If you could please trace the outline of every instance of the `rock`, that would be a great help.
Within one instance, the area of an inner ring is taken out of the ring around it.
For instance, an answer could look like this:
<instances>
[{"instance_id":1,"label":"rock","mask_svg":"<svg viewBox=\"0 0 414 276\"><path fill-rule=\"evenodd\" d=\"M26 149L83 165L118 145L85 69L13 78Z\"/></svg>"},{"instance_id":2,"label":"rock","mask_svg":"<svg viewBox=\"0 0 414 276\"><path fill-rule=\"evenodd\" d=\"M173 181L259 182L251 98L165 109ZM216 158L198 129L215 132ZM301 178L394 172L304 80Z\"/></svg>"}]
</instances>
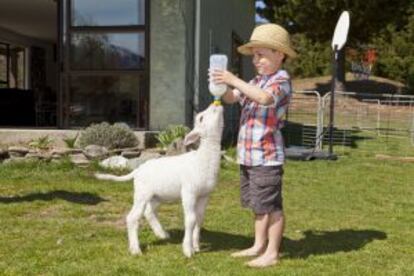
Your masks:
<instances>
[{"instance_id":1,"label":"rock","mask_svg":"<svg viewBox=\"0 0 414 276\"><path fill-rule=\"evenodd\" d=\"M127 152L125 151L132 152L139 152L141 151L140 147L132 147L128 148L123 148L113 149L109 151L109 154L112 155L119 155L123 152Z\"/></svg>"},{"instance_id":2,"label":"rock","mask_svg":"<svg viewBox=\"0 0 414 276\"><path fill-rule=\"evenodd\" d=\"M135 158L131 159L128 160L128 167L132 170L138 167L144 163L149 160L158 158L162 156L162 155L158 153L148 152L144 152L146 151L142 152L139 158Z\"/></svg>"},{"instance_id":3,"label":"rock","mask_svg":"<svg viewBox=\"0 0 414 276\"><path fill-rule=\"evenodd\" d=\"M29 151L29 149L25 147L19 146L10 146L8 149L8 150L10 157L15 158L24 157Z\"/></svg>"},{"instance_id":4,"label":"rock","mask_svg":"<svg viewBox=\"0 0 414 276\"><path fill-rule=\"evenodd\" d=\"M150 153L157 153L161 155L165 155L166 154L166 150L161 148L148 148L150 149L146 149L145 152Z\"/></svg>"},{"instance_id":5,"label":"rock","mask_svg":"<svg viewBox=\"0 0 414 276\"><path fill-rule=\"evenodd\" d=\"M148 160L143 160L139 158L131 158L133 159L128 159L128 165L127 165L130 170L133 170L137 168L147 161Z\"/></svg>"},{"instance_id":6,"label":"rock","mask_svg":"<svg viewBox=\"0 0 414 276\"><path fill-rule=\"evenodd\" d=\"M20 152L25 154L29 152L29 149L25 147L21 146L11 146L8 148L9 152L11 151L16 152Z\"/></svg>"},{"instance_id":7,"label":"rock","mask_svg":"<svg viewBox=\"0 0 414 276\"><path fill-rule=\"evenodd\" d=\"M41 159L41 155L40 153L30 152L27 154L26 154L25 158L28 159L34 159L39 160Z\"/></svg>"},{"instance_id":8,"label":"rock","mask_svg":"<svg viewBox=\"0 0 414 276\"><path fill-rule=\"evenodd\" d=\"M89 159L96 159L100 160L106 158L108 155L108 149L102 146L94 145L88 145L84 150L83 152L85 156Z\"/></svg>"},{"instance_id":9,"label":"rock","mask_svg":"<svg viewBox=\"0 0 414 276\"><path fill-rule=\"evenodd\" d=\"M70 157L71 162L76 165L79 166L85 166L89 165L90 161L86 158L84 154L71 154Z\"/></svg>"},{"instance_id":10,"label":"rock","mask_svg":"<svg viewBox=\"0 0 414 276\"><path fill-rule=\"evenodd\" d=\"M9 154L7 150L1 149L0 150L0 160L3 159L5 159L9 157Z\"/></svg>"},{"instance_id":11,"label":"rock","mask_svg":"<svg viewBox=\"0 0 414 276\"><path fill-rule=\"evenodd\" d=\"M11 158L24 158L24 156L27 155L19 152L9 152L10 159Z\"/></svg>"},{"instance_id":12,"label":"rock","mask_svg":"<svg viewBox=\"0 0 414 276\"><path fill-rule=\"evenodd\" d=\"M51 155L58 155L62 156L72 154L76 154L83 153L83 150L81 149L62 148L61 148L56 148L51 151Z\"/></svg>"},{"instance_id":13,"label":"rock","mask_svg":"<svg viewBox=\"0 0 414 276\"><path fill-rule=\"evenodd\" d=\"M11 158L4 160L2 164L20 163L23 163L29 161L26 158L22 157L14 157L16 158Z\"/></svg>"},{"instance_id":14,"label":"rock","mask_svg":"<svg viewBox=\"0 0 414 276\"><path fill-rule=\"evenodd\" d=\"M128 168L128 159L122 156L112 156L100 162L100 164L102 167L111 168Z\"/></svg>"},{"instance_id":15,"label":"rock","mask_svg":"<svg viewBox=\"0 0 414 276\"><path fill-rule=\"evenodd\" d=\"M122 156L126 158L136 158L140 156L141 154L141 152L139 151L124 151L121 153L121 157Z\"/></svg>"},{"instance_id":16,"label":"rock","mask_svg":"<svg viewBox=\"0 0 414 276\"><path fill-rule=\"evenodd\" d=\"M56 154L52 154L51 158L53 159L51 160L58 160L62 159L63 156L55 153Z\"/></svg>"},{"instance_id":17,"label":"rock","mask_svg":"<svg viewBox=\"0 0 414 276\"><path fill-rule=\"evenodd\" d=\"M25 158L28 159L46 160L48 161L52 159L52 155L49 154L51 153L43 152L28 152L30 153L26 154Z\"/></svg>"}]
</instances>

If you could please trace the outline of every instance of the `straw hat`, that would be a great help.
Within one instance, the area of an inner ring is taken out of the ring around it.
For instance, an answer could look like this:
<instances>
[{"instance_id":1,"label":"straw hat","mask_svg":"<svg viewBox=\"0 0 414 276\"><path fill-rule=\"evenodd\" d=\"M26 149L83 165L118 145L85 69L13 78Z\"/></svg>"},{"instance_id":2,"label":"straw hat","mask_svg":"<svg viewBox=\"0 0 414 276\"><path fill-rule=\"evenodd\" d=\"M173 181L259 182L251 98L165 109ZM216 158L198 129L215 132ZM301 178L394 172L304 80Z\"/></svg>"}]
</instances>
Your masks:
<instances>
[{"instance_id":1,"label":"straw hat","mask_svg":"<svg viewBox=\"0 0 414 276\"><path fill-rule=\"evenodd\" d=\"M273 49L280 51L284 53L290 58L294 58L298 55L293 49L291 45L289 34L284 28L276 24L269 23L267 24L259 25L254 29L249 42L237 48L241 54L246 55L252 55L252 47L261 47Z\"/></svg>"}]
</instances>

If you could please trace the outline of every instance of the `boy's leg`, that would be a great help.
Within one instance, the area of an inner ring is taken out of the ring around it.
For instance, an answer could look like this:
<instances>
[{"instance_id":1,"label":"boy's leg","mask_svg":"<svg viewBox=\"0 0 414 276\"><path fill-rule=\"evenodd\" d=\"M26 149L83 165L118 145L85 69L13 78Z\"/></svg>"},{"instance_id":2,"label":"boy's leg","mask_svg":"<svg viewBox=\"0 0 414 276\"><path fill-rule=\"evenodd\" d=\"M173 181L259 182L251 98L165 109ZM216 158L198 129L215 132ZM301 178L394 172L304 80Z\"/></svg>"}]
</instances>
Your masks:
<instances>
[{"instance_id":1,"label":"boy's leg","mask_svg":"<svg viewBox=\"0 0 414 276\"><path fill-rule=\"evenodd\" d=\"M239 251L232 254L231 255L231 256L236 257L243 257L256 256L264 252L264 250L266 247L267 238L268 232L269 218L268 214L264 214L266 215L255 215L255 240L253 246L244 250Z\"/></svg>"},{"instance_id":2,"label":"boy's leg","mask_svg":"<svg viewBox=\"0 0 414 276\"><path fill-rule=\"evenodd\" d=\"M279 256L279 251L282 239L284 228L285 221L283 211L276 211L268 214L269 220L268 218L269 223L268 232L268 245L264 254L258 257L247 263L248 266L255 267L264 267L276 264L278 260Z\"/></svg>"}]
</instances>

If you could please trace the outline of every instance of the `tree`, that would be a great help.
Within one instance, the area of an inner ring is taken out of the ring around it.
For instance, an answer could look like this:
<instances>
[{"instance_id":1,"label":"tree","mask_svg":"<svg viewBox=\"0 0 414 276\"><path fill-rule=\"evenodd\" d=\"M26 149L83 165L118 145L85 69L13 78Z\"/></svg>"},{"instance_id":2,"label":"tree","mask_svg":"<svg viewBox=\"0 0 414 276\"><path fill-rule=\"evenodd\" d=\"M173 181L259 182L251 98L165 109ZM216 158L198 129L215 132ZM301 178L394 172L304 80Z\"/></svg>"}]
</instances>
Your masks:
<instances>
[{"instance_id":1,"label":"tree","mask_svg":"<svg viewBox=\"0 0 414 276\"><path fill-rule=\"evenodd\" d=\"M343 10L348 10L351 15L351 25L349 40L349 44L368 43L373 36L377 35L387 26L391 24L396 26L397 31L403 29L407 24L410 14L410 7L414 6L413 1L407 0L395 0L392 4L387 0L367 0L363 1L339 0L317 0L313 1L297 0L264 0L266 8L258 8L258 13L273 22L283 25L292 33L303 33L310 39L314 41L329 41L332 37L333 31L339 16Z\"/></svg>"},{"instance_id":2,"label":"tree","mask_svg":"<svg viewBox=\"0 0 414 276\"><path fill-rule=\"evenodd\" d=\"M312 1L298 0L262 0L265 4L264 8L257 8L258 14L266 18L271 22L277 23L285 27L293 35L292 38L300 48L301 59L305 58L306 62L312 63L313 57L306 53L309 48L305 48L297 43L304 43L311 48L311 52L318 49L322 51L320 55L325 55L329 53L322 49L330 47L333 31L340 14L344 10L349 10L351 17L351 24L348 37L347 47L356 48L376 42L377 38L386 36L385 30L392 29L394 35L404 33L413 19L414 9L414 1L410 0L395 0L392 4L387 0L366 0L362 1L350 0L316 0ZM317 65L318 69L316 73L322 71L326 72L329 65Z\"/></svg>"}]
</instances>

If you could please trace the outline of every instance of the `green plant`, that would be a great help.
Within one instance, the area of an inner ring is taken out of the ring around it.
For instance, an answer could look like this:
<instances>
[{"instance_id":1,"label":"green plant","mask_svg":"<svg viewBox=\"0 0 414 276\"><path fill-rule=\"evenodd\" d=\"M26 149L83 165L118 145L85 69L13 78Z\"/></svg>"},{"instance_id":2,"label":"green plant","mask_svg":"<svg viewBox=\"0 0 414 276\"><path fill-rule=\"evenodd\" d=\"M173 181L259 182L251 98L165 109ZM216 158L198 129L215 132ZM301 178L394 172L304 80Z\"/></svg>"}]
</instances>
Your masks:
<instances>
[{"instance_id":1,"label":"green plant","mask_svg":"<svg viewBox=\"0 0 414 276\"><path fill-rule=\"evenodd\" d=\"M112 125L106 122L97 124L93 124L81 132L81 136L79 138L79 144L82 148L92 144L97 145L103 146L109 149L131 147L138 145L138 140L133 131L129 127L129 126L123 123L116 123Z\"/></svg>"},{"instance_id":2,"label":"green plant","mask_svg":"<svg viewBox=\"0 0 414 276\"><path fill-rule=\"evenodd\" d=\"M164 227L171 235L169 242L159 242L146 223L142 228L140 239L141 243L152 250L145 250L144 255L137 258L130 257L126 244L124 214L132 203L130 186L105 183L92 177L95 168L79 168L68 161L62 162L41 162L9 163L0 165L1 192L0 199L1 228L0 243L0 275L59 275L63 274L94 275L106 274L111 275L302 275L414 275L413 249L414 245L414 209L412 182L414 178L413 163L377 160L374 153L384 149L384 139L358 139L355 147L349 147L349 155L342 156L335 162L318 160L308 162L289 160L284 167L283 197L285 214L288 220L284 234L280 262L273 267L256 270L244 266L246 259L236 259L229 256L232 252L247 247L254 242L252 216L250 211L241 207L239 201L239 165L228 163L220 170L218 185L210 197L201 234L202 251L190 260L182 256L180 245L183 227L182 208L180 202L159 207L158 216ZM401 147L393 151L394 155L414 156L414 147L409 151ZM388 141L401 146L401 138L390 137ZM36 238L23 240L19 237L29 236L36 232Z\"/></svg>"},{"instance_id":3,"label":"green plant","mask_svg":"<svg viewBox=\"0 0 414 276\"><path fill-rule=\"evenodd\" d=\"M72 149L75 148L75 144L77 139L79 135L79 133L78 133L73 137L67 137L63 138L63 140L68 148Z\"/></svg>"},{"instance_id":4,"label":"green plant","mask_svg":"<svg viewBox=\"0 0 414 276\"><path fill-rule=\"evenodd\" d=\"M189 128L183 125L170 125L164 130L159 133L156 137L159 143L158 142L158 147L161 147L162 149L166 149L173 141L179 138L184 138L185 136L190 130Z\"/></svg>"},{"instance_id":5,"label":"green plant","mask_svg":"<svg viewBox=\"0 0 414 276\"><path fill-rule=\"evenodd\" d=\"M53 139L51 138L47 135L43 136L33 139L29 142L29 146L33 148L41 150L45 150L49 149L52 143L53 143Z\"/></svg>"}]
</instances>

